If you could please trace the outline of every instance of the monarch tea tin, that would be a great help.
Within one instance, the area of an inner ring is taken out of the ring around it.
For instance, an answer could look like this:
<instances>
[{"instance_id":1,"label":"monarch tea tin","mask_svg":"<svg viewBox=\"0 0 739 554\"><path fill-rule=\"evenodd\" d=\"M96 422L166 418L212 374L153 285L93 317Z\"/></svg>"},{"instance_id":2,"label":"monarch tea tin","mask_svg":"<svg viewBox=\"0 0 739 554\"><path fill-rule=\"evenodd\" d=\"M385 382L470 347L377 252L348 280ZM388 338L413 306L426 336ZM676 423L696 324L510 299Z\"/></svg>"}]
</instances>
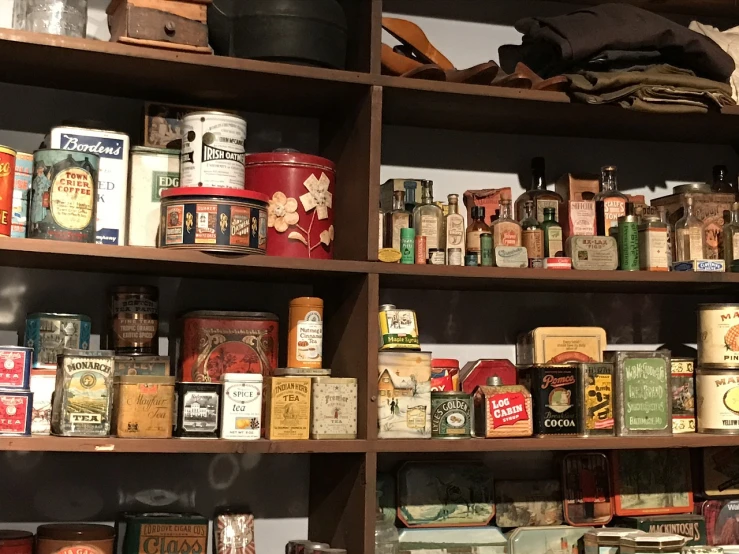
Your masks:
<instances>
[{"instance_id":1,"label":"monarch tea tin","mask_svg":"<svg viewBox=\"0 0 739 554\"><path fill-rule=\"evenodd\" d=\"M265 195L256 192L223 188L191 187L187 188L172 188L162 191L159 248L187 248L204 251L232 254L266 254L268 217L267 213L268 199Z\"/></svg>"},{"instance_id":2,"label":"monarch tea tin","mask_svg":"<svg viewBox=\"0 0 739 554\"><path fill-rule=\"evenodd\" d=\"M241 374L227 373L222 375L223 391L221 402L222 409L221 416L221 438L236 440L258 440L261 434L262 396L263 376L258 374Z\"/></svg>"},{"instance_id":3,"label":"monarch tea tin","mask_svg":"<svg viewBox=\"0 0 739 554\"><path fill-rule=\"evenodd\" d=\"M355 439L357 435L357 378L314 377L312 381L311 394L311 414L310 439Z\"/></svg>"},{"instance_id":4,"label":"monarch tea tin","mask_svg":"<svg viewBox=\"0 0 739 554\"><path fill-rule=\"evenodd\" d=\"M10 389L29 390L31 359L34 351L31 348L12 346L0 346L0 389Z\"/></svg>"},{"instance_id":5,"label":"monarch tea tin","mask_svg":"<svg viewBox=\"0 0 739 554\"><path fill-rule=\"evenodd\" d=\"M25 238L27 230L28 205L33 171L33 155L25 152L16 152L15 176L14 180L11 222L11 236L15 238Z\"/></svg>"},{"instance_id":6,"label":"monarch tea tin","mask_svg":"<svg viewBox=\"0 0 739 554\"><path fill-rule=\"evenodd\" d=\"M33 399L33 393L28 391L0 390L0 436L5 435L31 435L31 430L32 409Z\"/></svg>"},{"instance_id":7,"label":"monarch tea tin","mask_svg":"<svg viewBox=\"0 0 739 554\"><path fill-rule=\"evenodd\" d=\"M90 341L91 322L89 316L74 314L46 313L32 313L27 316L25 329L24 342L25 346L33 349L33 360L32 367L36 369L40 368L57 369L57 358L65 348L84 350L88 350Z\"/></svg>"},{"instance_id":8,"label":"monarch tea tin","mask_svg":"<svg viewBox=\"0 0 739 554\"><path fill-rule=\"evenodd\" d=\"M699 367L696 373L697 417L698 433L725 434L739 434L739 370L726 370L704 369Z\"/></svg>"},{"instance_id":9,"label":"monarch tea tin","mask_svg":"<svg viewBox=\"0 0 739 554\"><path fill-rule=\"evenodd\" d=\"M739 304L701 304L698 308L698 366L703 369L712 368L739 367Z\"/></svg>"},{"instance_id":10,"label":"monarch tea tin","mask_svg":"<svg viewBox=\"0 0 739 554\"><path fill-rule=\"evenodd\" d=\"M27 236L31 238L88 243L95 243L96 231L96 197L98 189L98 171L100 158L95 154L52 149L34 151L34 172L28 222Z\"/></svg>"},{"instance_id":11,"label":"monarch tea tin","mask_svg":"<svg viewBox=\"0 0 739 554\"><path fill-rule=\"evenodd\" d=\"M11 231L12 215L16 161L16 151L5 146L0 146L0 236L11 236Z\"/></svg>"},{"instance_id":12,"label":"monarch tea tin","mask_svg":"<svg viewBox=\"0 0 739 554\"><path fill-rule=\"evenodd\" d=\"M431 438L455 439L462 438L470 438L472 434L472 409L473 405L471 395L460 392L441 392L431 391Z\"/></svg>"}]
</instances>

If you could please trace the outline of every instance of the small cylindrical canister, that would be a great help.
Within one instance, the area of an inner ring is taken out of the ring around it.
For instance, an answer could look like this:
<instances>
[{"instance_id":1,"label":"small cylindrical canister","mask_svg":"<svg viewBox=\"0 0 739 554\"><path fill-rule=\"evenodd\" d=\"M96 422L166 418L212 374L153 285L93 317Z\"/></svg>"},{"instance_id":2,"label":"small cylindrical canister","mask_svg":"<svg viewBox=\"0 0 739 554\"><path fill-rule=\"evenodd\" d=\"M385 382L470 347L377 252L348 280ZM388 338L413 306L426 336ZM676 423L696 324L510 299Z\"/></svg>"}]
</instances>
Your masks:
<instances>
[{"instance_id":1,"label":"small cylindrical canister","mask_svg":"<svg viewBox=\"0 0 739 554\"><path fill-rule=\"evenodd\" d=\"M33 533L17 530L0 530L0 554L33 554L34 538Z\"/></svg>"},{"instance_id":2,"label":"small cylindrical canister","mask_svg":"<svg viewBox=\"0 0 739 554\"><path fill-rule=\"evenodd\" d=\"M167 376L133 375L114 377L114 412L115 432L117 436L128 438L170 438L172 434L172 426L175 378Z\"/></svg>"},{"instance_id":3,"label":"small cylindrical canister","mask_svg":"<svg viewBox=\"0 0 739 554\"><path fill-rule=\"evenodd\" d=\"M119 286L112 289L110 293L108 348L114 350L118 354L158 354L158 291L156 287L144 286Z\"/></svg>"},{"instance_id":4,"label":"small cylindrical canister","mask_svg":"<svg viewBox=\"0 0 739 554\"><path fill-rule=\"evenodd\" d=\"M99 524L73 524L61 523L59 524L47 524L39 526L37 530L36 554L53 554L59 552L64 552L106 554L113 554L115 550L114 544L115 536L115 530L112 526Z\"/></svg>"},{"instance_id":5,"label":"small cylindrical canister","mask_svg":"<svg viewBox=\"0 0 739 554\"><path fill-rule=\"evenodd\" d=\"M404 228L400 230L401 232L401 240L400 244L401 258L401 264L413 264L415 261L415 230L412 228Z\"/></svg>"},{"instance_id":6,"label":"small cylindrical canister","mask_svg":"<svg viewBox=\"0 0 739 554\"><path fill-rule=\"evenodd\" d=\"M291 300L289 308L288 358L287 363L288 367L301 368L323 368L322 353L323 309L323 300L315 297L301 297Z\"/></svg>"},{"instance_id":7,"label":"small cylindrical canister","mask_svg":"<svg viewBox=\"0 0 739 554\"><path fill-rule=\"evenodd\" d=\"M13 197L13 193L15 177L16 155L16 151L5 146L0 146L0 236L10 236L11 232Z\"/></svg>"},{"instance_id":8,"label":"small cylindrical canister","mask_svg":"<svg viewBox=\"0 0 739 554\"><path fill-rule=\"evenodd\" d=\"M427 244L426 236L415 236L415 264L419 264L424 265L427 263L426 258L426 242Z\"/></svg>"},{"instance_id":9,"label":"small cylindrical canister","mask_svg":"<svg viewBox=\"0 0 739 554\"><path fill-rule=\"evenodd\" d=\"M263 377L259 374L241 374L227 373L222 375L223 389L221 403L222 408L221 415L221 438L235 440L256 440L260 438L261 432L262 398L262 391Z\"/></svg>"},{"instance_id":10,"label":"small cylindrical canister","mask_svg":"<svg viewBox=\"0 0 739 554\"><path fill-rule=\"evenodd\" d=\"M446 255L443 249L429 249L428 252L429 254L428 263L432 265L446 265Z\"/></svg>"},{"instance_id":11,"label":"small cylindrical canister","mask_svg":"<svg viewBox=\"0 0 739 554\"><path fill-rule=\"evenodd\" d=\"M451 439L470 438L472 434L472 400L470 395L462 392L431 392L431 432L432 438Z\"/></svg>"},{"instance_id":12,"label":"small cylindrical canister","mask_svg":"<svg viewBox=\"0 0 739 554\"><path fill-rule=\"evenodd\" d=\"M478 266L478 260L477 255L476 253L472 253L470 254L466 254L464 260L464 265L467 266Z\"/></svg>"},{"instance_id":13,"label":"small cylindrical canister","mask_svg":"<svg viewBox=\"0 0 739 554\"><path fill-rule=\"evenodd\" d=\"M729 370L704 369L698 366L695 376L695 382L697 402L697 432L702 433L734 435L739 434L739 380L739 367Z\"/></svg>"},{"instance_id":14,"label":"small cylindrical canister","mask_svg":"<svg viewBox=\"0 0 739 554\"><path fill-rule=\"evenodd\" d=\"M701 304L698 308L698 368L728 368L739 366L739 304Z\"/></svg>"}]
</instances>

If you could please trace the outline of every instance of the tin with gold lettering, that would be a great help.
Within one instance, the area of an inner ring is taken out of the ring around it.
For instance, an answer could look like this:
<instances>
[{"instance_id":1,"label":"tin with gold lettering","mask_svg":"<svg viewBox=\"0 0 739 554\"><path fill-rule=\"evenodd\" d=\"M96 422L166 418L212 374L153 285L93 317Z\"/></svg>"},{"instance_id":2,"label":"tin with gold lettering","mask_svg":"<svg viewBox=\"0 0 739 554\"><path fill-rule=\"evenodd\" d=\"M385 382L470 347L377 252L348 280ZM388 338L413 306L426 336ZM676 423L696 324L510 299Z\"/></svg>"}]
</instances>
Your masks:
<instances>
[{"instance_id":1,"label":"tin with gold lettering","mask_svg":"<svg viewBox=\"0 0 739 554\"><path fill-rule=\"evenodd\" d=\"M123 534L123 545L121 554L162 554L168 552L182 554L206 554L208 547L208 519L198 514L188 513L183 514L173 513L144 513L142 514L124 514L118 522L118 535Z\"/></svg>"},{"instance_id":2,"label":"tin with gold lettering","mask_svg":"<svg viewBox=\"0 0 739 554\"><path fill-rule=\"evenodd\" d=\"M266 379L264 388L265 408L264 412L265 420L265 438L273 440L300 440L309 438L311 413L311 379L306 377L272 377Z\"/></svg>"},{"instance_id":3,"label":"tin with gold lettering","mask_svg":"<svg viewBox=\"0 0 739 554\"><path fill-rule=\"evenodd\" d=\"M172 434L172 426L174 391L175 378L167 376L153 376L134 375L114 377L114 407L113 418L116 436L127 438L170 438Z\"/></svg>"},{"instance_id":4,"label":"tin with gold lettering","mask_svg":"<svg viewBox=\"0 0 739 554\"><path fill-rule=\"evenodd\" d=\"M443 392L431 391L431 438L451 439L470 438L472 434L472 399L470 395L462 392Z\"/></svg>"}]
</instances>

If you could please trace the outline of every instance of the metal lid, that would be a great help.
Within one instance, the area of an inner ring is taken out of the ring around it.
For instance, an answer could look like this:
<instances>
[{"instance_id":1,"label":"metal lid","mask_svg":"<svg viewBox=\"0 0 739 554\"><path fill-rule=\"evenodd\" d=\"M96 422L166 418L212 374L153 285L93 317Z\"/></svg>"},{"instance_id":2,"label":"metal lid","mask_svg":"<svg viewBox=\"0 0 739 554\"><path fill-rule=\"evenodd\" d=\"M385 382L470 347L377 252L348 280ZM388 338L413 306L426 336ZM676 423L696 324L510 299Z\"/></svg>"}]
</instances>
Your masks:
<instances>
[{"instance_id":1,"label":"metal lid","mask_svg":"<svg viewBox=\"0 0 739 554\"><path fill-rule=\"evenodd\" d=\"M162 356L146 354L129 354L125 355L116 355L114 358L116 362L122 362L151 363L161 363L163 362L168 363L170 359L169 360L169 356Z\"/></svg>"},{"instance_id":2,"label":"metal lid","mask_svg":"<svg viewBox=\"0 0 739 554\"><path fill-rule=\"evenodd\" d=\"M113 350L83 350L79 349L63 348L62 356L86 357L95 358L104 357L108 357L113 358L115 354Z\"/></svg>"},{"instance_id":3,"label":"metal lid","mask_svg":"<svg viewBox=\"0 0 739 554\"><path fill-rule=\"evenodd\" d=\"M250 154L245 157L245 167L260 165L291 166L300 166L334 172L335 170L335 165L331 160L318 156L300 153L295 151L279 152L273 152Z\"/></svg>"},{"instance_id":4,"label":"metal lid","mask_svg":"<svg viewBox=\"0 0 739 554\"><path fill-rule=\"evenodd\" d=\"M35 312L27 314L27 319L34 318L62 319L73 319L90 322L91 321L89 316L78 314L59 313L43 312Z\"/></svg>"},{"instance_id":5,"label":"metal lid","mask_svg":"<svg viewBox=\"0 0 739 554\"><path fill-rule=\"evenodd\" d=\"M130 384L175 385L175 377L171 376L159 376L137 375L127 375L123 376L114 376L114 383L125 384Z\"/></svg>"},{"instance_id":6,"label":"metal lid","mask_svg":"<svg viewBox=\"0 0 739 554\"><path fill-rule=\"evenodd\" d=\"M380 306L379 310L380 312L393 310L397 309L396 306L397 305L389 304L384 304Z\"/></svg>"},{"instance_id":7,"label":"metal lid","mask_svg":"<svg viewBox=\"0 0 739 554\"><path fill-rule=\"evenodd\" d=\"M0 146L0 152L6 153L12 155L16 155L16 150L7 146L1 145Z\"/></svg>"},{"instance_id":8,"label":"metal lid","mask_svg":"<svg viewBox=\"0 0 739 554\"><path fill-rule=\"evenodd\" d=\"M706 183L690 183L688 184L678 185L673 188L673 194L696 193L711 193L711 186Z\"/></svg>"},{"instance_id":9,"label":"metal lid","mask_svg":"<svg viewBox=\"0 0 739 554\"><path fill-rule=\"evenodd\" d=\"M357 378L342 378L323 376L317 376L311 378L313 383L324 384L341 384L346 385L357 384Z\"/></svg>"},{"instance_id":10,"label":"metal lid","mask_svg":"<svg viewBox=\"0 0 739 554\"><path fill-rule=\"evenodd\" d=\"M175 149L167 149L150 147L142 146L135 146L130 149L132 154L136 153L145 154L158 154L170 156L175 156L179 157L181 153L181 150Z\"/></svg>"},{"instance_id":11,"label":"metal lid","mask_svg":"<svg viewBox=\"0 0 739 554\"><path fill-rule=\"evenodd\" d=\"M291 376L308 377L331 376L331 368L275 368L272 373L273 376Z\"/></svg>"},{"instance_id":12,"label":"metal lid","mask_svg":"<svg viewBox=\"0 0 739 554\"><path fill-rule=\"evenodd\" d=\"M34 159L36 154L44 152L48 152L66 155L66 157L74 160L72 154L76 154L80 156L84 155L85 157L90 158L97 159L99 164L100 156L96 154L88 152L83 152L85 153L70 150L66 150L57 148L42 148L34 151Z\"/></svg>"},{"instance_id":13,"label":"metal lid","mask_svg":"<svg viewBox=\"0 0 739 554\"><path fill-rule=\"evenodd\" d=\"M705 308L710 309L734 309L739 310L739 304L733 303L707 303L703 304L698 304L698 308L701 309Z\"/></svg>"},{"instance_id":14,"label":"metal lid","mask_svg":"<svg viewBox=\"0 0 739 554\"><path fill-rule=\"evenodd\" d=\"M503 384L502 380L499 376L495 375L495 376L488 377L486 380L486 385L489 386L500 386Z\"/></svg>"},{"instance_id":15,"label":"metal lid","mask_svg":"<svg viewBox=\"0 0 739 554\"><path fill-rule=\"evenodd\" d=\"M431 360L431 368L447 368L451 367L454 368L459 369L459 361L456 359L444 359L439 358Z\"/></svg>"},{"instance_id":16,"label":"metal lid","mask_svg":"<svg viewBox=\"0 0 739 554\"><path fill-rule=\"evenodd\" d=\"M226 112L214 110L201 110L199 111L187 112L184 117L188 118L192 116L226 116L245 121L243 117L231 112Z\"/></svg>"},{"instance_id":17,"label":"metal lid","mask_svg":"<svg viewBox=\"0 0 739 554\"><path fill-rule=\"evenodd\" d=\"M684 537L679 535L663 533L633 533L633 532L621 537L620 542L620 546L629 546L642 549L649 551L659 552L669 548L682 547L688 540Z\"/></svg>"},{"instance_id":18,"label":"metal lid","mask_svg":"<svg viewBox=\"0 0 739 554\"><path fill-rule=\"evenodd\" d=\"M324 303L323 299L316 297L299 297L291 300L289 304L291 306L317 306L323 307Z\"/></svg>"},{"instance_id":19,"label":"metal lid","mask_svg":"<svg viewBox=\"0 0 739 554\"><path fill-rule=\"evenodd\" d=\"M3 541L16 540L25 539L32 540L34 534L26 531L18 530L0 530L0 543Z\"/></svg>"},{"instance_id":20,"label":"metal lid","mask_svg":"<svg viewBox=\"0 0 739 554\"><path fill-rule=\"evenodd\" d=\"M192 318L201 319L234 319L257 320L278 320L278 316L269 312L251 312L229 311L200 310L198 311L188 312L181 317L184 319L188 319Z\"/></svg>"},{"instance_id":21,"label":"metal lid","mask_svg":"<svg viewBox=\"0 0 739 554\"><path fill-rule=\"evenodd\" d=\"M255 191L215 187L176 187L162 190L161 199L187 197L191 196L200 197L217 197L241 200L253 200L261 202L268 203L269 199L267 195Z\"/></svg>"},{"instance_id":22,"label":"metal lid","mask_svg":"<svg viewBox=\"0 0 739 554\"><path fill-rule=\"evenodd\" d=\"M37 527L37 535L39 539L49 539L65 541L73 541L78 542L92 540L102 540L113 539L115 535L115 529L111 526L99 524L47 524Z\"/></svg>"},{"instance_id":23,"label":"metal lid","mask_svg":"<svg viewBox=\"0 0 739 554\"><path fill-rule=\"evenodd\" d=\"M263 381L263 377L261 374L249 373L223 373L221 376L221 382L239 382L244 383L248 382L253 383L260 383Z\"/></svg>"}]
</instances>

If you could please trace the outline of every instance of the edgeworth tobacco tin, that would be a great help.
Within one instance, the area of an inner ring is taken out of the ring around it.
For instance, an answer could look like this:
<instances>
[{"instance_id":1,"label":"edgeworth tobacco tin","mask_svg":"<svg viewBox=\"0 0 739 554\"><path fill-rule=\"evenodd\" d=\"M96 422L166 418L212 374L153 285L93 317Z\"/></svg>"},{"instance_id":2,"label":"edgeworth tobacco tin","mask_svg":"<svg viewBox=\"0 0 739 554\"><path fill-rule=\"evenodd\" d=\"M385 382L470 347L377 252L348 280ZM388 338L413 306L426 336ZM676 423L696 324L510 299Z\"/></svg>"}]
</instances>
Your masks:
<instances>
[{"instance_id":1,"label":"edgeworth tobacco tin","mask_svg":"<svg viewBox=\"0 0 739 554\"><path fill-rule=\"evenodd\" d=\"M12 389L29 390L31 361L33 353L32 348L12 346L0 346L0 389L8 390Z\"/></svg>"},{"instance_id":2,"label":"edgeworth tobacco tin","mask_svg":"<svg viewBox=\"0 0 739 554\"><path fill-rule=\"evenodd\" d=\"M96 230L96 198L98 183L98 171L100 159L96 154L74 152L62 150L47 149L34 151L34 172L29 211L27 237L32 238L85 243L95 243Z\"/></svg>"},{"instance_id":3,"label":"edgeworth tobacco tin","mask_svg":"<svg viewBox=\"0 0 739 554\"><path fill-rule=\"evenodd\" d=\"M536 365L522 369L520 375L521 383L527 386L532 395L534 418L534 434L541 436L550 435L574 435L578 433L580 402L577 393L577 381L578 369L573 365L552 365Z\"/></svg>"},{"instance_id":4,"label":"edgeworth tobacco tin","mask_svg":"<svg viewBox=\"0 0 739 554\"><path fill-rule=\"evenodd\" d=\"M357 435L357 405L358 391L357 378L313 377L311 391L311 414L310 439L355 439Z\"/></svg>"},{"instance_id":5,"label":"edgeworth tobacco tin","mask_svg":"<svg viewBox=\"0 0 739 554\"><path fill-rule=\"evenodd\" d=\"M468 394L460 392L441 392L431 391L431 432L432 438L454 439L459 438L470 438L472 434L472 397Z\"/></svg>"},{"instance_id":6,"label":"edgeworth tobacco tin","mask_svg":"<svg viewBox=\"0 0 739 554\"><path fill-rule=\"evenodd\" d=\"M24 339L25 346L33 349L33 355L32 368L36 368L57 369L57 358L65 348L84 350L88 350L90 341L91 321L87 315L51 313L32 313L27 316L26 321Z\"/></svg>"},{"instance_id":7,"label":"edgeworth tobacco tin","mask_svg":"<svg viewBox=\"0 0 739 554\"><path fill-rule=\"evenodd\" d=\"M714 368L739 367L739 304L700 304L698 311L698 367L703 369Z\"/></svg>"},{"instance_id":8,"label":"edgeworth tobacco tin","mask_svg":"<svg viewBox=\"0 0 739 554\"><path fill-rule=\"evenodd\" d=\"M613 379L613 363L579 363L578 371L577 395L579 399L579 436L604 435L614 435L614 423L613 400L614 396Z\"/></svg>"},{"instance_id":9,"label":"edgeworth tobacco tin","mask_svg":"<svg viewBox=\"0 0 739 554\"><path fill-rule=\"evenodd\" d=\"M33 399L33 393L28 391L14 390L0 390L0 436L7 435L31 435L31 429L32 409Z\"/></svg>"},{"instance_id":10,"label":"edgeworth tobacco tin","mask_svg":"<svg viewBox=\"0 0 739 554\"><path fill-rule=\"evenodd\" d=\"M672 406L672 422L673 434L682 433L696 432L695 403L695 379L694 360L690 358L673 358L671 360L671 384Z\"/></svg>"},{"instance_id":11,"label":"edgeworth tobacco tin","mask_svg":"<svg viewBox=\"0 0 739 554\"><path fill-rule=\"evenodd\" d=\"M177 400L177 415L175 435L179 437L212 438L218 438L220 430L220 400L222 388L221 383L200 383L178 382L176 386Z\"/></svg>"},{"instance_id":12,"label":"edgeworth tobacco tin","mask_svg":"<svg viewBox=\"0 0 739 554\"><path fill-rule=\"evenodd\" d=\"M196 514L160 513L124 514L118 523L119 533L124 535L121 554L206 554L208 547L208 519Z\"/></svg>"},{"instance_id":13,"label":"edgeworth tobacco tin","mask_svg":"<svg viewBox=\"0 0 739 554\"><path fill-rule=\"evenodd\" d=\"M695 379L697 402L697 429L699 433L724 434L739 434L739 369L731 370L703 369L699 366Z\"/></svg>"}]
</instances>

